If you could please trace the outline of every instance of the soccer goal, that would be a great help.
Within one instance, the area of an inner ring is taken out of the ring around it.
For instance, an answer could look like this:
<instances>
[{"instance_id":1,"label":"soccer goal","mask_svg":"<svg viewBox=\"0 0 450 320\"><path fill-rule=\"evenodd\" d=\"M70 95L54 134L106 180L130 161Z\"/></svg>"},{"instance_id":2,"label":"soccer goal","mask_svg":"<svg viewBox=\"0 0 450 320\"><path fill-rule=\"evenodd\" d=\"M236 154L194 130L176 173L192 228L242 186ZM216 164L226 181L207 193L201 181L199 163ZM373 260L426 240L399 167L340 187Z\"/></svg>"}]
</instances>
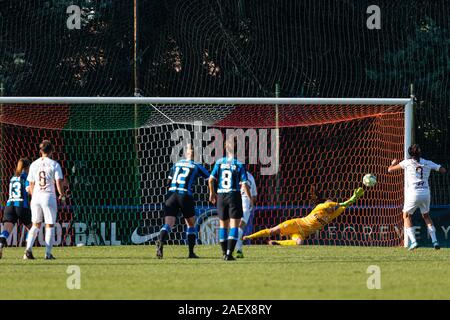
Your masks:
<instances>
[{"instance_id":1,"label":"soccer goal","mask_svg":"<svg viewBox=\"0 0 450 320\"><path fill-rule=\"evenodd\" d=\"M19 157L38 158L38 143L43 139L50 139L56 147L54 158L61 163L70 188L71 198L59 208L56 245L107 245L153 243L163 222L162 208L166 193L168 172L173 162L183 156L183 147L189 142L194 144L195 158L211 170L215 158L223 155L223 140L228 137L235 137L237 155L256 179L258 198L253 218L248 227L250 232L271 226L290 218L305 216L311 209L308 193L312 185L323 192L327 197L341 201L351 196L354 189L362 185L362 177L367 173L373 173L379 181L374 188L367 188L362 200L306 242L312 244L378 246L397 246L403 244L403 224L401 214L404 185L402 173L388 174L387 168L393 158L402 159L412 139L412 99L322 98L158 98L136 97L125 98L91 97L4 97L0 99L1 148L0 169L2 205L6 202L9 180ZM199 242L205 244L216 243L218 220L215 207L208 202L206 181L199 181L195 189ZM170 244L185 244L185 229L181 219L170 235ZM16 245L23 245L20 227L16 236Z\"/></svg>"}]
</instances>

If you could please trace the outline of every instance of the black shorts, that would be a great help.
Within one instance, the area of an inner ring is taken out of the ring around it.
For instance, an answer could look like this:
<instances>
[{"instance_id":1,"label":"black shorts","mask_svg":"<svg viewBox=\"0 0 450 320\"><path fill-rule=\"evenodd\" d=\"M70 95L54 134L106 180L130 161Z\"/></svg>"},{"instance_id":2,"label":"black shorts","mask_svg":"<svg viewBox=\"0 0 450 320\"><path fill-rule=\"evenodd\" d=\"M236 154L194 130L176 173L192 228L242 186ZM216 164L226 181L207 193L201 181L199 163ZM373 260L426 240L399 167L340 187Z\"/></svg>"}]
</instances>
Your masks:
<instances>
[{"instance_id":1,"label":"black shorts","mask_svg":"<svg viewBox=\"0 0 450 320\"><path fill-rule=\"evenodd\" d=\"M221 194L219 193L217 197L217 208L220 221L221 220L236 219L240 219L243 217L242 200L240 192L232 192L230 193L225 193Z\"/></svg>"},{"instance_id":2,"label":"black shorts","mask_svg":"<svg viewBox=\"0 0 450 320\"><path fill-rule=\"evenodd\" d=\"M175 192L168 195L165 202L164 206L164 210L165 216L172 216L176 217L180 209L184 218L187 219L195 216L195 204L193 199L190 195L184 194L179 194Z\"/></svg>"},{"instance_id":3,"label":"black shorts","mask_svg":"<svg viewBox=\"0 0 450 320\"><path fill-rule=\"evenodd\" d=\"M13 206L6 206L4 210L3 218L3 222L9 222L15 224L19 219L21 224L23 224L27 226L31 224L32 223L31 218L31 212L30 208L17 207Z\"/></svg>"}]
</instances>

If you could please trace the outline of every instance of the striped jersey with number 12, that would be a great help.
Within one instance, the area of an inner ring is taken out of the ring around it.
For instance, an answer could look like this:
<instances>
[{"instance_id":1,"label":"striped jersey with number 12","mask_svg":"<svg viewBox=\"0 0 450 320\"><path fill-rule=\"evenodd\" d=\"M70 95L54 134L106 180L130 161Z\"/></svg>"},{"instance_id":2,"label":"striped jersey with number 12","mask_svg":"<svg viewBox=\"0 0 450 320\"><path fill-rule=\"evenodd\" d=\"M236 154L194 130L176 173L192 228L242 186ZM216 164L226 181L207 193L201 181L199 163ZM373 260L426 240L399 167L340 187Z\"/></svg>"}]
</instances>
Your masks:
<instances>
[{"instance_id":1,"label":"striped jersey with number 12","mask_svg":"<svg viewBox=\"0 0 450 320\"><path fill-rule=\"evenodd\" d=\"M192 196L192 190L195 183L198 177L209 178L209 171L200 164L192 160L183 159L177 162L172 168L170 174L168 178L171 180L169 190L169 192L176 192L180 194L187 194Z\"/></svg>"}]
</instances>

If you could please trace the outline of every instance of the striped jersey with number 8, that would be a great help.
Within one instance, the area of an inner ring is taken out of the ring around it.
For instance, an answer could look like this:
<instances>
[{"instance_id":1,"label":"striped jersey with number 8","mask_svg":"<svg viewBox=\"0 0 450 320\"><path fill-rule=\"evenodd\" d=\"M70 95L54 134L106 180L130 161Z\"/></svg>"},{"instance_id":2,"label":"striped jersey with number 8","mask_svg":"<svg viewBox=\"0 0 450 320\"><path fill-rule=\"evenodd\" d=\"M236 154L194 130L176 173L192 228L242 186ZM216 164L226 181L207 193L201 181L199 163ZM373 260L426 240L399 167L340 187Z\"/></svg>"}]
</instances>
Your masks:
<instances>
[{"instance_id":1,"label":"striped jersey with number 8","mask_svg":"<svg viewBox=\"0 0 450 320\"><path fill-rule=\"evenodd\" d=\"M218 188L217 193L221 193L240 192L240 183L247 183L247 176L245 166L235 158L220 158L216 163L210 176L218 181Z\"/></svg>"}]
</instances>

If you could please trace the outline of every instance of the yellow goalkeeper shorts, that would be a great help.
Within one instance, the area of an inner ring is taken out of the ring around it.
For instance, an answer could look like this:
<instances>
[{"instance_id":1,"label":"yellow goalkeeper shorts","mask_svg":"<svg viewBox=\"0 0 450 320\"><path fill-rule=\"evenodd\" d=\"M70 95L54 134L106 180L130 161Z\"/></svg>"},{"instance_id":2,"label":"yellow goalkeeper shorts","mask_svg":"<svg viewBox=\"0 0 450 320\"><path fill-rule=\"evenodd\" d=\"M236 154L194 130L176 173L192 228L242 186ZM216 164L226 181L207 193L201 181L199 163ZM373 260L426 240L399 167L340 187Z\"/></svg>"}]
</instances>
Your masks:
<instances>
[{"instance_id":1,"label":"yellow goalkeeper shorts","mask_svg":"<svg viewBox=\"0 0 450 320\"><path fill-rule=\"evenodd\" d=\"M283 236L289 236L296 235L300 238L302 238L301 236L302 232L301 231L300 222L301 218L295 218L297 219L286 220L288 221L283 222L278 225L280 229L280 234Z\"/></svg>"}]
</instances>

